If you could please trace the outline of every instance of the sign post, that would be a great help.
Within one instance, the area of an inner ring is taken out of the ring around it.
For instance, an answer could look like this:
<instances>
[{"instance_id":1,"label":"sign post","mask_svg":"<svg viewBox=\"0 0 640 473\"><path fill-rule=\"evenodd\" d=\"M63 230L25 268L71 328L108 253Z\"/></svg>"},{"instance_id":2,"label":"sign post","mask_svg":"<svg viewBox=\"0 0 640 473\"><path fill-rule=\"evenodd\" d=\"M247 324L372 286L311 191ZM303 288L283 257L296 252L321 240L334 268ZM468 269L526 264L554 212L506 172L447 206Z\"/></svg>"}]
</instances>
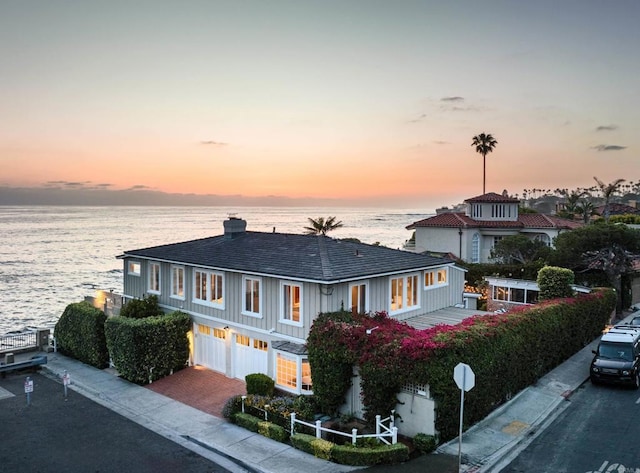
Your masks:
<instances>
[{"instance_id":1,"label":"sign post","mask_svg":"<svg viewBox=\"0 0 640 473\"><path fill-rule=\"evenodd\" d=\"M463 425L464 394L465 393L472 389L475 385L475 375L469 365L460 362L454 369L454 380L461 391L460 413L459 434L458 470L460 472L461 464L462 437Z\"/></svg>"},{"instance_id":2,"label":"sign post","mask_svg":"<svg viewBox=\"0 0 640 473\"><path fill-rule=\"evenodd\" d=\"M63 380L64 392L65 401L67 400L68 392L68 390L67 386L70 384L71 380L70 381L70 376L67 371L68 370L64 370L64 373L62 379Z\"/></svg>"},{"instance_id":3,"label":"sign post","mask_svg":"<svg viewBox=\"0 0 640 473\"><path fill-rule=\"evenodd\" d=\"M31 396L32 391L33 393L33 379L32 381L30 377L27 377L24 384L24 389L26 394L27 406L30 406Z\"/></svg>"}]
</instances>

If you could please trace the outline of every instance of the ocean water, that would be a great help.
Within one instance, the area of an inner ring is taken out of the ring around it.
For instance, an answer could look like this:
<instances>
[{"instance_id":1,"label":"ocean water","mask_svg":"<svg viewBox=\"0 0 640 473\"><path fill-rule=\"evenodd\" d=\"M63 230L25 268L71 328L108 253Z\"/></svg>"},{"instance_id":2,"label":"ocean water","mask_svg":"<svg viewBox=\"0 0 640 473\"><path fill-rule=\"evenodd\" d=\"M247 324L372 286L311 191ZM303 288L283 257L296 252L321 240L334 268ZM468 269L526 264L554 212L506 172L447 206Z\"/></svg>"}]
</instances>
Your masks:
<instances>
[{"instance_id":1,"label":"ocean water","mask_svg":"<svg viewBox=\"0 0 640 473\"><path fill-rule=\"evenodd\" d=\"M30 326L41 326L56 322L69 303L82 301L86 295L93 295L96 289L112 290L117 293L122 293L122 261L115 257L128 250L223 234L223 221L232 215L245 219L249 231L303 233L309 218L336 216L345 226L330 233L333 238L356 238L365 243L377 243L392 248L400 248L411 235L406 226L431 214L422 210L350 208L268 207L154 207L0 206L0 334Z\"/></svg>"}]
</instances>

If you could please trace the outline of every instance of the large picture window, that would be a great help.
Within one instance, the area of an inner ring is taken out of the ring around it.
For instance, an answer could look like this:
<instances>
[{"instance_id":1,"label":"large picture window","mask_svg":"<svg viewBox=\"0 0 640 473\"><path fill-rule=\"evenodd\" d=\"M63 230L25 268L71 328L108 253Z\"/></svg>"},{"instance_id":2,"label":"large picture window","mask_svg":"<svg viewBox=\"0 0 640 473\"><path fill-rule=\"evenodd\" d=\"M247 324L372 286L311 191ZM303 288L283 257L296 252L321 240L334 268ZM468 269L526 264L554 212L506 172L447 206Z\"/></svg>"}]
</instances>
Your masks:
<instances>
[{"instance_id":1,"label":"large picture window","mask_svg":"<svg viewBox=\"0 0 640 473\"><path fill-rule=\"evenodd\" d=\"M193 297L195 302L203 304L211 305L218 308L224 308L224 278L222 273L199 270L194 270L194 293Z\"/></svg>"},{"instance_id":2,"label":"large picture window","mask_svg":"<svg viewBox=\"0 0 640 473\"><path fill-rule=\"evenodd\" d=\"M149 263L149 278L148 291L149 293L160 294L161 288L160 284L161 278L161 268L159 263Z\"/></svg>"},{"instance_id":3,"label":"large picture window","mask_svg":"<svg viewBox=\"0 0 640 473\"><path fill-rule=\"evenodd\" d=\"M281 284L281 315L280 317L281 321L298 325L302 325L302 288L300 285L283 282Z\"/></svg>"},{"instance_id":4,"label":"large picture window","mask_svg":"<svg viewBox=\"0 0 640 473\"><path fill-rule=\"evenodd\" d=\"M259 317L261 316L261 279L252 277L245 276L243 279L244 286L243 309L242 307L243 314Z\"/></svg>"},{"instance_id":5,"label":"large picture window","mask_svg":"<svg viewBox=\"0 0 640 473\"><path fill-rule=\"evenodd\" d=\"M410 275L410 276L391 278L390 282L390 314L395 314L418 308L419 306L418 275Z\"/></svg>"},{"instance_id":6,"label":"large picture window","mask_svg":"<svg viewBox=\"0 0 640 473\"><path fill-rule=\"evenodd\" d=\"M171 276L172 280L171 291L171 297L180 299L184 299L184 267L180 266L171 266Z\"/></svg>"}]
</instances>

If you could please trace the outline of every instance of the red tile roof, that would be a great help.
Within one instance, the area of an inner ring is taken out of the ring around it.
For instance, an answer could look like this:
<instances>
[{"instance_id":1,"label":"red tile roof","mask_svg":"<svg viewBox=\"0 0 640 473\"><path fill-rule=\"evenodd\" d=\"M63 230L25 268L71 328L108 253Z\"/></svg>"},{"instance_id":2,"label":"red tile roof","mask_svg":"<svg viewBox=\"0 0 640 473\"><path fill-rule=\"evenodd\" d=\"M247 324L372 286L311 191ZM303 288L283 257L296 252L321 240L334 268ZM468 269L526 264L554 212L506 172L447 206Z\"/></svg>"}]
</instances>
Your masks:
<instances>
[{"instance_id":1,"label":"red tile roof","mask_svg":"<svg viewBox=\"0 0 640 473\"><path fill-rule=\"evenodd\" d=\"M520 203L519 199L501 195L493 192L485 194L467 199L463 202L472 203Z\"/></svg>"},{"instance_id":2,"label":"red tile roof","mask_svg":"<svg viewBox=\"0 0 640 473\"><path fill-rule=\"evenodd\" d=\"M518 221L496 221L476 220L462 213L449 212L441 214L415 222L406 227L407 231L420 227L469 228L511 228L515 229L522 228L544 228L573 229L583 226L582 223L549 215L541 214L519 214Z\"/></svg>"}]
</instances>

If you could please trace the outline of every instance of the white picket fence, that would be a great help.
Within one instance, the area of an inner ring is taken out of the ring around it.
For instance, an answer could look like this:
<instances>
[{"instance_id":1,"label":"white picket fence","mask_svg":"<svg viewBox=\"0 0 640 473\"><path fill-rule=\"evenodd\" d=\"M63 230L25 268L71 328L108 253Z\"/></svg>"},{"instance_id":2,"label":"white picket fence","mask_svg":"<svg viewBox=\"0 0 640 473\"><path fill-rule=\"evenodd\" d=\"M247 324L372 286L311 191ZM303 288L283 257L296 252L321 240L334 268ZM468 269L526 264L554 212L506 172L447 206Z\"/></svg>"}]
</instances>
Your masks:
<instances>
[{"instance_id":1,"label":"white picket fence","mask_svg":"<svg viewBox=\"0 0 640 473\"><path fill-rule=\"evenodd\" d=\"M316 438L322 438L322 434L327 432L346 437L350 437L353 445L356 445L358 439L371 438L375 438L379 441L389 445L397 443L397 437L398 429L394 425L394 410L389 417L382 419L380 415L376 415L376 433L372 434L358 434L358 429L354 428L350 434L321 426L322 422L318 419L314 424L297 419L295 413L290 414L291 424L291 435L295 434L295 425L300 424L315 429L315 434ZM384 424L388 422L388 426Z\"/></svg>"}]
</instances>

